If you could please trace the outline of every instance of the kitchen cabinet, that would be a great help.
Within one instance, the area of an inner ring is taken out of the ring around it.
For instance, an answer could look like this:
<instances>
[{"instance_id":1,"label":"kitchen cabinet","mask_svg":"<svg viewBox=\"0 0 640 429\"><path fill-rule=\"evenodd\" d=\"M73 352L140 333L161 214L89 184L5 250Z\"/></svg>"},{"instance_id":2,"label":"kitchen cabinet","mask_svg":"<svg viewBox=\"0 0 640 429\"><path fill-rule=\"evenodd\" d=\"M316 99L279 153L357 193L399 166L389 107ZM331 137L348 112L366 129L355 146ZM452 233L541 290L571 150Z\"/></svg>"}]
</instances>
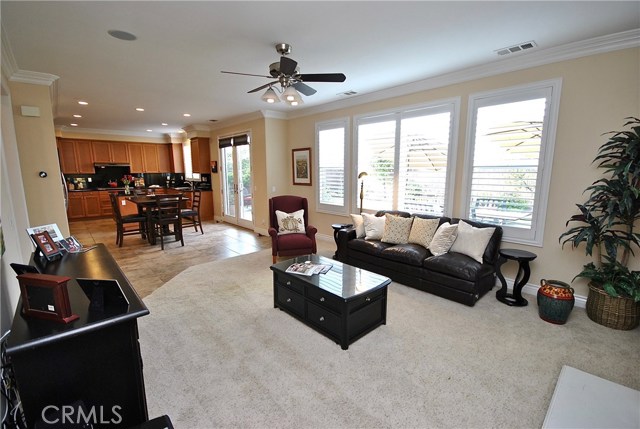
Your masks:
<instances>
[{"instance_id":1,"label":"kitchen cabinet","mask_svg":"<svg viewBox=\"0 0 640 429\"><path fill-rule=\"evenodd\" d=\"M67 214L69 220L83 218L100 217L102 214L100 199L100 191L78 191L76 192L70 192L68 200L69 204Z\"/></svg>"},{"instance_id":2,"label":"kitchen cabinet","mask_svg":"<svg viewBox=\"0 0 640 429\"><path fill-rule=\"evenodd\" d=\"M144 173L159 173L160 171L158 157L158 145L154 144L143 144L143 153Z\"/></svg>"},{"instance_id":3,"label":"kitchen cabinet","mask_svg":"<svg viewBox=\"0 0 640 429\"><path fill-rule=\"evenodd\" d=\"M110 198L109 193L109 191L99 191L99 195L100 207L101 216L108 216L112 215L112 210Z\"/></svg>"},{"instance_id":4,"label":"kitchen cabinet","mask_svg":"<svg viewBox=\"0 0 640 429\"><path fill-rule=\"evenodd\" d=\"M114 163L129 164L129 156L126 142L95 141L92 142L93 161L99 163Z\"/></svg>"},{"instance_id":5,"label":"kitchen cabinet","mask_svg":"<svg viewBox=\"0 0 640 429\"><path fill-rule=\"evenodd\" d=\"M162 144L157 146L157 155L159 167L159 172L163 173L167 173L174 172L174 169L172 165L172 149L171 144Z\"/></svg>"},{"instance_id":6,"label":"kitchen cabinet","mask_svg":"<svg viewBox=\"0 0 640 429\"><path fill-rule=\"evenodd\" d=\"M128 143L128 150L130 162L130 170L132 174L137 173L144 173L143 144L139 143Z\"/></svg>"},{"instance_id":7,"label":"kitchen cabinet","mask_svg":"<svg viewBox=\"0 0 640 429\"><path fill-rule=\"evenodd\" d=\"M183 151L182 144L171 144L171 158L172 168L171 172L178 173L184 173L184 155Z\"/></svg>"},{"instance_id":8,"label":"kitchen cabinet","mask_svg":"<svg viewBox=\"0 0 640 429\"><path fill-rule=\"evenodd\" d=\"M95 174L93 155L91 141L66 139L58 139L59 156L61 165L62 172L66 174Z\"/></svg>"},{"instance_id":9,"label":"kitchen cabinet","mask_svg":"<svg viewBox=\"0 0 640 429\"><path fill-rule=\"evenodd\" d=\"M192 168L193 172L196 173L206 174L210 173L210 149L209 138L198 137L190 139Z\"/></svg>"}]
</instances>

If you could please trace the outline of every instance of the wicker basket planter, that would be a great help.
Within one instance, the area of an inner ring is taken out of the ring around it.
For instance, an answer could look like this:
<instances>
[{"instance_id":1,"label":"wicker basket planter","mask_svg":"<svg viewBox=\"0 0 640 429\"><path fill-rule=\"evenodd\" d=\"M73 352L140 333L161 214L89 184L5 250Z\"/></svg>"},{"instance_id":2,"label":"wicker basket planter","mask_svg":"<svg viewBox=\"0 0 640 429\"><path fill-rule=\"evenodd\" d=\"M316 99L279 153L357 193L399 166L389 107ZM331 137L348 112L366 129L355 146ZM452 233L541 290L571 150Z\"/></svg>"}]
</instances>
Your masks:
<instances>
[{"instance_id":1,"label":"wicker basket planter","mask_svg":"<svg viewBox=\"0 0 640 429\"><path fill-rule=\"evenodd\" d=\"M596 286L592 283L589 283L589 292L586 305L587 314L590 319L599 324L613 329L624 330L632 330L640 325L640 302L636 302L632 299L624 297L613 297L609 295L602 289Z\"/></svg>"}]
</instances>

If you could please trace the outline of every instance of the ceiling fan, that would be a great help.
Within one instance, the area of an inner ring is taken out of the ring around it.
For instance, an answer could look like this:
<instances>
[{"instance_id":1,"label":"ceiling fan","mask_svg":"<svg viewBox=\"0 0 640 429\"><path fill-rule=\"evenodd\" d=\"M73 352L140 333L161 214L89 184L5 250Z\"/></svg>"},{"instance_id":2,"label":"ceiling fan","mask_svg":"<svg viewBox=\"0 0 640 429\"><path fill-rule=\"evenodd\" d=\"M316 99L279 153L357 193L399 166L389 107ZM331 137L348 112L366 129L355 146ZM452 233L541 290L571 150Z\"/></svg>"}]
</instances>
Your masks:
<instances>
[{"instance_id":1,"label":"ceiling fan","mask_svg":"<svg viewBox=\"0 0 640 429\"><path fill-rule=\"evenodd\" d=\"M308 96L315 94L317 91L304 82L345 82L346 76L341 73L303 74L299 72L298 62L286 56L291 53L291 45L284 43L275 44L276 51L281 55L280 61L273 63L269 66L269 75L263 75L243 73L227 71L220 71L223 73L250 76L263 77L275 80L248 91L248 93L253 93L266 88L268 89L262 97L263 100L269 103L274 103L280 101L274 89L274 85L280 84L280 88L275 87L282 94L283 100L294 106L302 103L302 99L298 93Z\"/></svg>"}]
</instances>

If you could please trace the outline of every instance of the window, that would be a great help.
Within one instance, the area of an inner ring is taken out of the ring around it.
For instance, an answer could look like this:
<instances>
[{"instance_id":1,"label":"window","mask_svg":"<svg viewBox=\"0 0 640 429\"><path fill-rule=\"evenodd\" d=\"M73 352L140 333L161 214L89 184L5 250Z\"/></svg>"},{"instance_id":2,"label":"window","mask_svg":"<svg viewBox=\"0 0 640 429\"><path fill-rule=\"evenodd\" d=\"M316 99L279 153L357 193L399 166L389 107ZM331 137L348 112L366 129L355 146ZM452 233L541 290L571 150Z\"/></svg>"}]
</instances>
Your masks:
<instances>
[{"instance_id":1,"label":"window","mask_svg":"<svg viewBox=\"0 0 640 429\"><path fill-rule=\"evenodd\" d=\"M364 190L363 209L373 211L384 209L391 209L440 215L451 212L450 192L453 188L453 181L455 146L454 132L459 100L453 100L444 103L367 117L361 117L356 120L358 164L358 173L367 172L363 180Z\"/></svg>"},{"instance_id":2,"label":"window","mask_svg":"<svg viewBox=\"0 0 640 429\"><path fill-rule=\"evenodd\" d=\"M347 214L348 210L346 200L347 179L345 176L347 156L347 133L348 123L346 119L332 122L320 123L316 125L316 149L318 186L317 187L317 205L318 211L339 214Z\"/></svg>"},{"instance_id":3,"label":"window","mask_svg":"<svg viewBox=\"0 0 640 429\"><path fill-rule=\"evenodd\" d=\"M185 168L185 179L189 180L194 178L193 177L191 151L190 141L188 138L182 145L183 152L183 156Z\"/></svg>"},{"instance_id":4,"label":"window","mask_svg":"<svg viewBox=\"0 0 640 429\"><path fill-rule=\"evenodd\" d=\"M561 81L544 82L520 88L510 89L470 96L468 136L469 148L465 162L466 183L465 202L467 216L471 219L503 226L505 240L525 244L542 245L547 198L549 186Z\"/></svg>"}]
</instances>

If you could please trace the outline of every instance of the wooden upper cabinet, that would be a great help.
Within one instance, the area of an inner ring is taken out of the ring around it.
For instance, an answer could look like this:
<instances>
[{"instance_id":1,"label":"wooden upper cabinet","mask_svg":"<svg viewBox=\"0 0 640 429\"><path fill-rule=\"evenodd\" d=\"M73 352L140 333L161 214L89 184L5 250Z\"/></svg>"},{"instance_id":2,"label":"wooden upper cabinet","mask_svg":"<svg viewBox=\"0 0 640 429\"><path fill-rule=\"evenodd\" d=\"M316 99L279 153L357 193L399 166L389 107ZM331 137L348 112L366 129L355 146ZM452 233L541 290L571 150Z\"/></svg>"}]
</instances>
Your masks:
<instances>
[{"instance_id":1,"label":"wooden upper cabinet","mask_svg":"<svg viewBox=\"0 0 640 429\"><path fill-rule=\"evenodd\" d=\"M159 170L162 173L167 173L174 172L174 168L172 168L172 152L171 154L172 149L171 144L162 144L157 147Z\"/></svg>"},{"instance_id":2,"label":"wooden upper cabinet","mask_svg":"<svg viewBox=\"0 0 640 429\"><path fill-rule=\"evenodd\" d=\"M158 144L143 144L143 156L145 172L150 173L156 173L160 172L158 156Z\"/></svg>"},{"instance_id":3,"label":"wooden upper cabinet","mask_svg":"<svg viewBox=\"0 0 640 429\"><path fill-rule=\"evenodd\" d=\"M129 163L129 155L126 142L95 141L92 141L92 146L94 162L103 163L121 163L125 164Z\"/></svg>"},{"instance_id":4,"label":"wooden upper cabinet","mask_svg":"<svg viewBox=\"0 0 640 429\"><path fill-rule=\"evenodd\" d=\"M131 173L145 173L144 167L143 148L143 144L139 143L128 143L128 150L130 162L130 169Z\"/></svg>"},{"instance_id":5,"label":"wooden upper cabinet","mask_svg":"<svg viewBox=\"0 0 640 429\"><path fill-rule=\"evenodd\" d=\"M191 151L192 169L194 173L210 173L210 157L209 138L197 137L191 139Z\"/></svg>"},{"instance_id":6,"label":"wooden upper cabinet","mask_svg":"<svg viewBox=\"0 0 640 429\"><path fill-rule=\"evenodd\" d=\"M93 156L91 142L89 141L79 140L59 139L58 144L61 166L63 173L68 174L93 174L95 173Z\"/></svg>"},{"instance_id":7,"label":"wooden upper cabinet","mask_svg":"<svg viewBox=\"0 0 640 429\"><path fill-rule=\"evenodd\" d=\"M184 173L184 156L183 151L182 144L171 144L171 154L172 172L179 173Z\"/></svg>"}]
</instances>

